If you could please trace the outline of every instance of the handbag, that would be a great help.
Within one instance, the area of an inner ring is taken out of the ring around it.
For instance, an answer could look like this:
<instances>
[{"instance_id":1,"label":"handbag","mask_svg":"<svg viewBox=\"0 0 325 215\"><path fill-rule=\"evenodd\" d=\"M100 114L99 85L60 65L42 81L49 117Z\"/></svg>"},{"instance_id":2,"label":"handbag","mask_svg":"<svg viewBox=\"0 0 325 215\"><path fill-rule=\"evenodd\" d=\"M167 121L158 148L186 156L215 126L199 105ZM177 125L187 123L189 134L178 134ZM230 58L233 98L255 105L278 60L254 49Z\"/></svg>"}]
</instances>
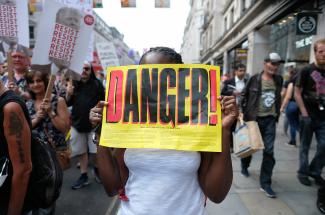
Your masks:
<instances>
[{"instance_id":1,"label":"handbag","mask_svg":"<svg viewBox=\"0 0 325 215\"><path fill-rule=\"evenodd\" d=\"M233 133L234 149L234 153L237 157L244 158L249 156L259 150L264 149L264 145L258 125L256 121L249 121L245 122L241 119L240 118L237 122L236 130Z\"/></svg>"},{"instance_id":2,"label":"handbag","mask_svg":"<svg viewBox=\"0 0 325 215\"><path fill-rule=\"evenodd\" d=\"M5 181L8 176L8 169L9 163L9 159L5 157L3 157L2 159L1 157L0 164L0 188L4 183Z\"/></svg>"},{"instance_id":3,"label":"handbag","mask_svg":"<svg viewBox=\"0 0 325 215\"><path fill-rule=\"evenodd\" d=\"M48 141L51 147L55 150L57 159L59 163L62 170L66 170L70 168L71 166L71 160L70 158L71 154L71 150L69 146L64 148L60 148L56 147L56 145L52 137L51 138L47 129L45 129L45 134L47 135L48 139ZM65 142L65 139L64 140Z\"/></svg>"}]
</instances>

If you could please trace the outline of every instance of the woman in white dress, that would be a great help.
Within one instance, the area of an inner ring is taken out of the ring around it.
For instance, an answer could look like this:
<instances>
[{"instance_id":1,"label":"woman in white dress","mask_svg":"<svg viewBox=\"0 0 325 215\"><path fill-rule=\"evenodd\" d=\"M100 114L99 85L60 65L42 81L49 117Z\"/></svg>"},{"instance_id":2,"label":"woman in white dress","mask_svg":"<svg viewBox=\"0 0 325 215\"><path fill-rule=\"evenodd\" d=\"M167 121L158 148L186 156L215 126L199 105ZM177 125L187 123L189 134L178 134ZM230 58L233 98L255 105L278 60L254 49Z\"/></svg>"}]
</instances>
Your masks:
<instances>
[{"instance_id":1,"label":"woman in white dress","mask_svg":"<svg viewBox=\"0 0 325 215\"><path fill-rule=\"evenodd\" d=\"M213 202L220 203L225 198L231 186L233 177L230 150L230 146L231 126L237 118L238 114L235 97L231 96L221 98L222 111L223 115L222 120L222 152L215 153L211 152L198 152L174 150L152 149L111 149L107 147L98 146L98 165L101 180L104 187L109 196L120 194L121 204L118 215L184 215L203 215L207 214L205 207L206 196ZM172 49L164 47L152 48L141 57L140 64L183 64L182 59L180 55ZM95 125L101 122L102 107L109 104L102 102L99 105L91 110L90 117L91 122Z\"/></svg>"}]
</instances>

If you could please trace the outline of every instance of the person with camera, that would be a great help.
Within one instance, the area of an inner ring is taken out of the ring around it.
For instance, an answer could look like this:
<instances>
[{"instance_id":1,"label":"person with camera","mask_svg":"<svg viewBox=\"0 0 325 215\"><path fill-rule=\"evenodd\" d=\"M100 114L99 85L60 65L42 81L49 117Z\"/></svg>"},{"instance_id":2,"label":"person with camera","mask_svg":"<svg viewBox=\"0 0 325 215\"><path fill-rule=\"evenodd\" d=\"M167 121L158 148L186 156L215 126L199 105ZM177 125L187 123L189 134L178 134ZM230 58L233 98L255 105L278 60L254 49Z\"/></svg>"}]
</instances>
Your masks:
<instances>
[{"instance_id":1,"label":"person with camera","mask_svg":"<svg viewBox=\"0 0 325 215\"><path fill-rule=\"evenodd\" d=\"M307 186L311 186L311 182L309 178L310 177L314 178L316 185L324 185L325 181L321 176L322 168L324 167L325 159L325 38L315 41L314 46L315 62L303 68L298 76L295 87L295 98L300 110L300 148L299 159L300 161L298 173L298 179L300 183ZM315 133L317 142L317 147L316 154L309 165L308 155L313 133Z\"/></svg>"}]
</instances>

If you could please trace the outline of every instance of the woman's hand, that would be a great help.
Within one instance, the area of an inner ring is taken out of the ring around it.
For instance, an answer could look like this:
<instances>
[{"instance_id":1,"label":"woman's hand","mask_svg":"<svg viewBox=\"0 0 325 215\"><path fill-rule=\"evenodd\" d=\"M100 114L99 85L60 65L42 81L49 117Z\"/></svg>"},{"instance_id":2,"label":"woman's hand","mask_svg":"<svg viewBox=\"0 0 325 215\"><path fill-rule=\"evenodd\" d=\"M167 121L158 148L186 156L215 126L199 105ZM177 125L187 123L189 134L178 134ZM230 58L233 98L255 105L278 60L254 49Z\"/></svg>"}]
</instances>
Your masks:
<instances>
[{"instance_id":1,"label":"woman's hand","mask_svg":"<svg viewBox=\"0 0 325 215\"><path fill-rule=\"evenodd\" d=\"M43 101L40 106L40 110L41 109L46 113L49 115L51 114L52 108L51 110L51 105L49 101L49 99L45 99L47 98L43 99Z\"/></svg>"},{"instance_id":2,"label":"woman's hand","mask_svg":"<svg viewBox=\"0 0 325 215\"><path fill-rule=\"evenodd\" d=\"M235 96L223 96L218 98L220 100L221 104L221 108L223 116L222 117L222 127L228 129L226 128L230 129L233 124L237 119L239 115L238 107L236 103L236 99Z\"/></svg>"},{"instance_id":3,"label":"woman's hand","mask_svg":"<svg viewBox=\"0 0 325 215\"><path fill-rule=\"evenodd\" d=\"M106 106L106 107L108 106L108 102L102 101L100 101L95 107L90 110L89 119L92 125L95 126L100 123L101 123L102 119L102 117L103 107Z\"/></svg>"}]
</instances>

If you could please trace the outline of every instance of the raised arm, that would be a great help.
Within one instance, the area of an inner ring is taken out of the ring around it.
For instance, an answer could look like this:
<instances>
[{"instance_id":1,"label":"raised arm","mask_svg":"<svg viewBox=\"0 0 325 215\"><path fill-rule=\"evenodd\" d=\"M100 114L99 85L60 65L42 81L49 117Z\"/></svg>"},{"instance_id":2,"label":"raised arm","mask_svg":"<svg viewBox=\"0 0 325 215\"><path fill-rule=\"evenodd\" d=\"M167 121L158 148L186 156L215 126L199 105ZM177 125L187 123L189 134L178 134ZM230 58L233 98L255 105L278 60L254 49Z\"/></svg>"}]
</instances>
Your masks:
<instances>
[{"instance_id":1,"label":"raised arm","mask_svg":"<svg viewBox=\"0 0 325 215\"><path fill-rule=\"evenodd\" d=\"M4 106L4 120L3 124L4 130L4 134L8 144L9 156L12 164L13 170L13 174L11 186L10 199L8 210L8 215L19 215L21 214L25 196L30 175L32 169L31 156L31 147L30 143L31 137L31 133L29 125L26 119L22 109L18 103L10 102Z\"/></svg>"},{"instance_id":2,"label":"raised arm","mask_svg":"<svg viewBox=\"0 0 325 215\"><path fill-rule=\"evenodd\" d=\"M234 123L238 116L238 109L236 105L236 101L234 96L225 96L221 102L223 107L222 130L222 152L214 153L201 153L201 165L199 171L199 181L202 189L206 196L212 201L216 203L221 203L228 193L232 183L233 176L232 169L232 165L230 153L231 131L231 125Z\"/></svg>"},{"instance_id":3,"label":"raised arm","mask_svg":"<svg viewBox=\"0 0 325 215\"><path fill-rule=\"evenodd\" d=\"M124 149L115 149L114 154L111 148L106 147L102 146L98 146L97 155L97 161L100 178L103 185L106 191L109 196L113 196L117 194L119 189L123 187L127 179L128 175L127 169L123 161ZM103 107L109 104L101 100L97 106L91 109L90 114L90 122L95 126L101 123Z\"/></svg>"}]
</instances>

